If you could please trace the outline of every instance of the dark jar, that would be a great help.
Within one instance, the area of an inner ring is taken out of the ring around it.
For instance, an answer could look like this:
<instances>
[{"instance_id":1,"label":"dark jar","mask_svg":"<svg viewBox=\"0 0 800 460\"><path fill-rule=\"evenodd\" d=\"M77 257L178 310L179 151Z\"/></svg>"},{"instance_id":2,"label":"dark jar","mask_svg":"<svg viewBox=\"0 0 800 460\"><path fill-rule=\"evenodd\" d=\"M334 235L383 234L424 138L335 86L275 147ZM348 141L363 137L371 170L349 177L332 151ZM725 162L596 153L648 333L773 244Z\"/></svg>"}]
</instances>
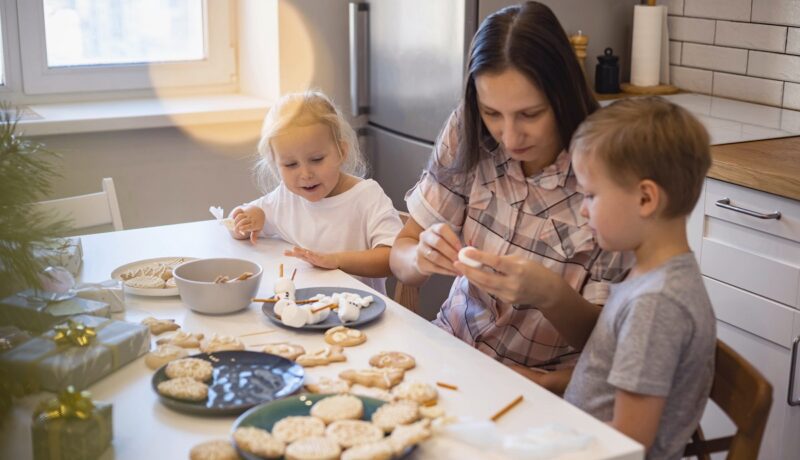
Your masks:
<instances>
[{"instance_id":1,"label":"dark jar","mask_svg":"<svg viewBox=\"0 0 800 460\"><path fill-rule=\"evenodd\" d=\"M596 93L601 94L620 93L619 79L619 69L618 56L613 55L613 48L606 48L603 55L597 57L598 61L595 72L595 89Z\"/></svg>"}]
</instances>

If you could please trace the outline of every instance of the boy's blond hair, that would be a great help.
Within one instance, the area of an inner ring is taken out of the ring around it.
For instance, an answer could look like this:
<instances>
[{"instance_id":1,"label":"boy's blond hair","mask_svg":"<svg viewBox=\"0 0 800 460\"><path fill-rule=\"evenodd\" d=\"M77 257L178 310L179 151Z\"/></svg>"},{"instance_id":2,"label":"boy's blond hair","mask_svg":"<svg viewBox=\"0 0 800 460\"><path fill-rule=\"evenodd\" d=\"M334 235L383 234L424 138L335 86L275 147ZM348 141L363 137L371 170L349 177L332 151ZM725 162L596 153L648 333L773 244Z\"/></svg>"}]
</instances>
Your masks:
<instances>
[{"instance_id":1,"label":"boy's blond hair","mask_svg":"<svg viewBox=\"0 0 800 460\"><path fill-rule=\"evenodd\" d=\"M273 139L291 128L321 124L327 126L338 149L343 140L348 147L348 152L338 152L346 157L341 167L342 172L362 177L366 174L366 163L360 150L357 135L342 113L324 93L314 90L304 92L287 94L275 103L266 116L262 128L260 141L257 148L259 155L255 168L256 179L262 191L266 193L274 189L280 181L280 177L271 143Z\"/></svg>"},{"instance_id":2,"label":"boy's blond hair","mask_svg":"<svg viewBox=\"0 0 800 460\"><path fill-rule=\"evenodd\" d=\"M592 114L581 124L572 138L570 150L575 155L592 155L603 163L612 180L625 187L644 179L651 179L664 190L667 198L662 216L666 218L685 216L691 213L699 196L704 179L711 162L708 133L701 123L688 111L659 97L646 97L621 100Z\"/></svg>"}]
</instances>

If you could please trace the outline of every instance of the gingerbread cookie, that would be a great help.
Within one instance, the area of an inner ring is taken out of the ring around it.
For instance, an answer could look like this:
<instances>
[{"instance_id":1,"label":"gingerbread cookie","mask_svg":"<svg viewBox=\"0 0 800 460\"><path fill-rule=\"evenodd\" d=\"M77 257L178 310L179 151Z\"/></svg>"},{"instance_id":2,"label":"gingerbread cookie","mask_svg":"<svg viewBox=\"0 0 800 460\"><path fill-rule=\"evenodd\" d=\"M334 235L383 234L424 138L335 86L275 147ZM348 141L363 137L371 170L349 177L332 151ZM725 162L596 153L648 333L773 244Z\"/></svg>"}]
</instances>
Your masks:
<instances>
[{"instance_id":1,"label":"gingerbread cookie","mask_svg":"<svg viewBox=\"0 0 800 460\"><path fill-rule=\"evenodd\" d=\"M166 367L165 372L166 376L172 379L184 377L188 377L201 382L209 380L212 376L213 372L213 367L211 363L205 360L196 358L184 358L169 362Z\"/></svg>"},{"instance_id":2,"label":"gingerbread cookie","mask_svg":"<svg viewBox=\"0 0 800 460\"><path fill-rule=\"evenodd\" d=\"M146 275L141 275L124 281L125 285L133 288L156 289L161 289L165 287L165 280L158 276Z\"/></svg>"},{"instance_id":3,"label":"gingerbread cookie","mask_svg":"<svg viewBox=\"0 0 800 460\"><path fill-rule=\"evenodd\" d=\"M356 395L373 398L389 402L395 399L391 392L388 391L388 390L376 387L369 387L359 384L355 384L350 387L349 393Z\"/></svg>"},{"instance_id":4,"label":"gingerbread cookie","mask_svg":"<svg viewBox=\"0 0 800 460\"><path fill-rule=\"evenodd\" d=\"M407 370L414 368L416 363L414 358L406 353L394 351L385 351L371 357L369 361L369 364L374 367L381 368L392 367Z\"/></svg>"},{"instance_id":5,"label":"gingerbread cookie","mask_svg":"<svg viewBox=\"0 0 800 460\"><path fill-rule=\"evenodd\" d=\"M263 348L263 352L283 357L290 360L294 361L301 355L305 354L305 350L302 346L285 342L277 343L268 344Z\"/></svg>"},{"instance_id":6,"label":"gingerbread cookie","mask_svg":"<svg viewBox=\"0 0 800 460\"><path fill-rule=\"evenodd\" d=\"M339 379L333 379L326 377L320 377L316 383L309 383L305 384L305 387L309 392L317 394L333 394L346 393L350 390L350 386L349 382Z\"/></svg>"},{"instance_id":7,"label":"gingerbread cookie","mask_svg":"<svg viewBox=\"0 0 800 460\"><path fill-rule=\"evenodd\" d=\"M419 407L421 417L428 419L436 419L445 415L444 409L441 405L437 404L431 405L424 405Z\"/></svg>"},{"instance_id":8,"label":"gingerbread cookie","mask_svg":"<svg viewBox=\"0 0 800 460\"><path fill-rule=\"evenodd\" d=\"M368 369L354 370L352 369L341 372L339 377L353 384L357 383L365 386L376 387L386 389L390 389L402 381L405 373L402 369L390 368L370 368Z\"/></svg>"},{"instance_id":9,"label":"gingerbread cookie","mask_svg":"<svg viewBox=\"0 0 800 460\"><path fill-rule=\"evenodd\" d=\"M346 420L350 419L354 420L362 418L363 412L363 402L358 398L351 395L336 395L324 398L316 402L312 407L310 412L312 416L318 417L326 423L330 423L339 420Z\"/></svg>"},{"instance_id":10,"label":"gingerbread cookie","mask_svg":"<svg viewBox=\"0 0 800 460\"><path fill-rule=\"evenodd\" d=\"M398 399L405 399L414 401L421 405L438 400L438 390L429 384L420 382L403 382L392 389L392 394Z\"/></svg>"},{"instance_id":11,"label":"gingerbread cookie","mask_svg":"<svg viewBox=\"0 0 800 460\"><path fill-rule=\"evenodd\" d=\"M384 438L384 432L378 427L368 422L361 420L339 420L329 424L325 430L325 435L330 438L335 440L343 448L349 448L354 446L378 441Z\"/></svg>"},{"instance_id":12,"label":"gingerbread cookie","mask_svg":"<svg viewBox=\"0 0 800 460\"><path fill-rule=\"evenodd\" d=\"M285 453L286 460L336 460L340 457L341 450L338 444L334 441L326 437L321 436L317 437L308 437L294 442L287 447Z\"/></svg>"},{"instance_id":13,"label":"gingerbread cookie","mask_svg":"<svg viewBox=\"0 0 800 460\"><path fill-rule=\"evenodd\" d=\"M256 427L249 426L247 427L240 427L235 430L233 434L233 438L239 448L248 452L264 458L271 459L279 458L284 454L285 448L285 444L276 438L267 431Z\"/></svg>"},{"instance_id":14,"label":"gingerbread cookie","mask_svg":"<svg viewBox=\"0 0 800 460\"><path fill-rule=\"evenodd\" d=\"M208 394L208 386L190 377L180 377L161 382L157 385L157 389L160 394L178 399L190 401L201 401L206 399Z\"/></svg>"},{"instance_id":15,"label":"gingerbread cookie","mask_svg":"<svg viewBox=\"0 0 800 460\"><path fill-rule=\"evenodd\" d=\"M222 351L235 351L244 350L245 348L244 344L237 338L229 336L213 334L211 337L203 341L200 346L201 351L205 353L210 353Z\"/></svg>"},{"instance_id":16,"label":"gingerbread cookie","mask_svg":"<svg viewBox=\"0 0 800 460\"><path fill-rule=\"evenodd\" d=\"M365 342L367 339L366 335L361 331L341 326L337 326L330 329L325 332L325 341L332 345L337 345L347 347L359 345Z\"/></svg>"},{"instance_id":17,"label":"gingerbread cookie","mask_svg":"<svg viewBox=\"0 0 800 460\"><path fill-rule=\"evenodd\" d=\"M341 455L341 460L389 460L394 454L393 445L387 440L382 440L376 442L358 445L347 450Z\"/></svg>"},{"instance_id":18,"label":"gingerbread cookie","mask_svg":"<svg viewBox=\"0 0 800 460\"><path fill-rule=\"evenodd\" d=\"M235 449L228 440L220 440L222 439L204 442L193 447L190 452L190 460L238 460L239 456Z\"/></svg>"},{"instance_id":19,"label":"gingerbread cookie","mask_svg":"<svg viewBox=\"0 0 800 460\"><path fill-rule=\"evenodd\" d=\"M175 330L180 329L180 325L176 324L174 319L168 319L160 320L153 317L148 317L141 321L141 323L149 328L151 334L156 335L162 334L162 333Z\"/></svg>"},{"instance_id":20,"label":"gingerbread cookie","mask_svg":"<svg viewBox=\"0 0 800 460\"><path fill-rule=\"evenodd\" d=\"M159 345L170 344L185 348L199 348L200 342L204 336L202 333L191 333L179 330L176 333L169 337L158 339L156 343Z\"/></svg>"},{"instance_id":21,"label":"gingerbread cookie","mask_svg":"<svg viewBox=\"0 0 800 460\"><path fill-rule=\"evenodd\" d=\"M158 369L164 365L174 360L184 358L188 356L188 352L186 349L172 345L160 345L157 349L150 352L145 356L145 364L150 368L154 370Z\"/></svg>"},{"instance_id":22,"label":"gingerbread cookie","mask_svg":"<svg viewBox=\"0 0 800 460\"><path fill-rule=\"evenodd\" d=\"M395 452L400 453L407 448L411 446L427 439L431 436L431 432L429 428L430 421L426 419L415 423L409 424L399 425L395 427L390 436L389 440Z\"/></svg>"},{"instance_id":23,"label":"gingerbread cookie","mask_svg":"<svg viewBox=\"0 0 800 460\"><path fill-rule=\"evenodd\" d=\"M297 363L305 367L312 367L322 365L326 365L335 362L342 362L346 360L342 347L334 345L335 346L326 346L319 350L311 353L306 353L300 356L296 360Z\"/></svg>"},{"instance_id":24,"label":"gingerbread cookie","mask_svg":"<svg viewBox=\"0 0 800 460\"><path fill-rule=\"evenodd\" d=\"M412 401L404 400L385 404L379 407L372 415L372 422L377 426L386 432L390 432L394 430L396 426L414 422L419 419L419 408L418 404Z\"/></svg>"},{"instance_id":25,"label":"gingerbread cookie","mask_svg":"<svg viewBox=\"0 0 800 460\"><path fill-rule=\"evenodd\" d=\"M272 429L272 435L281 441L288 444L300 439L313 436L323 436L325 433L325 423L319 418L308 416L290 416L282 419L275 423Z\"/></svg>"}]
</instances>

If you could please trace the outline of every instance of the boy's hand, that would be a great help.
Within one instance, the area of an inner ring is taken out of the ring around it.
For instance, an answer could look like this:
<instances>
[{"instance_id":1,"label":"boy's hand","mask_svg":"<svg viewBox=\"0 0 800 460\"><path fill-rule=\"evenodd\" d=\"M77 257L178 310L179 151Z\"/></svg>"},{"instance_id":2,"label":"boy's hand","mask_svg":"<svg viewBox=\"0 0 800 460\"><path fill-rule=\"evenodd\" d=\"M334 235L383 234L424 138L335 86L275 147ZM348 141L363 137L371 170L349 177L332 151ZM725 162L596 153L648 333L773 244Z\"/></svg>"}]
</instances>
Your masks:
<instances>
[{"instance_id":1,"label":"boy's hand","mask_svg":"<svg viewBox=\"0 0 800 460\"><path fill-rule=\"evenodd\" d=\"M415 263L415 267L418 272L424 275L430 275L435 273L453 276L459 275L453 268L453 262L457 261L458 257L458 252L462 246L458 237L452 229L445 224L438 223L420 233L416 252Z\"/></svg>"},{"instance_id":2,"label":"boy's hand","mask_svg":"<svg viewBox=\"0 0 800 460\"><path fill-rule=\"evenodd\" d=\"M290 250L286 250L284 253L285 256L295 257L305 261L319 268L332 269L338 269L340 266L339 259L337 253L320 253L311 251L307 249L295 246Z\"/></svg>"},{"instance_id":3,"label":"boy's hand","mask_svg":"<svg viewBox=\"0 0 800 460\"><path fill-rule=\"evenodd\" d=\"M259 234L263 228L265 223L265 216L264 212L261 208L253 206L249 206L245 208L238 207L233 210L230 216L234 221L234 233L239 235L238 238L235 234L233 238L242 239L249 236L251 243L255 244Z\"/></svg>"},{"instance_id":4,"label":"boy's hand","mask_svg":"<svg viewBox=\"0 0 800 460\"><path fill-rule=\"evenodd\" d=\"M539 263L517 256L500 256L473 249L469 249L465 255L483 264L483 268L473 268L455 260L454 267L458 270L475 286L493 295L504 302L514 304L531 304L536 305L546 302L548 295L560 280L560 277ZM495 270L486 270L486 267Z\"/></svg>"}]
</instances>

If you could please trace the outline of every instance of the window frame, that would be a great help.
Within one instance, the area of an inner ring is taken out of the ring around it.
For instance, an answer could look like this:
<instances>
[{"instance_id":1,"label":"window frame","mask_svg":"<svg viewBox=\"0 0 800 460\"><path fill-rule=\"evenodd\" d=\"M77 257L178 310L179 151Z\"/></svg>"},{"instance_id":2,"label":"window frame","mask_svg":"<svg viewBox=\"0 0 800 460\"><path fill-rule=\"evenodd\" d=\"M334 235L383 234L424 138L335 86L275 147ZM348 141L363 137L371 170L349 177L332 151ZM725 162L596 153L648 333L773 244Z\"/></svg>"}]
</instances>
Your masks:
<instances>
[{"instance_id":1,"label":"window frame","mask_svg":"<svg viewBox=\"0 0 800 460\"><path fill-rule=\"evenodd\" d=\"M235 1L203 0L204 14L204 38L207 55L206 59L198 61L139 64L120 64L93 66L60 67L50 68L47 63L43 1L39 0L6 0L6 7L10 3L16 3L17 22L4 19L6 24L16 22L19 26L19 38L18 47L23 78L20 90L26 95L43 95L59 93L93 93L105 91L157 90L174 88L228 86L237 83L236 60L236 47L233 24ZM9 66L6 64L6 75L10 77Z\"/></svg>"}]
</instances>

